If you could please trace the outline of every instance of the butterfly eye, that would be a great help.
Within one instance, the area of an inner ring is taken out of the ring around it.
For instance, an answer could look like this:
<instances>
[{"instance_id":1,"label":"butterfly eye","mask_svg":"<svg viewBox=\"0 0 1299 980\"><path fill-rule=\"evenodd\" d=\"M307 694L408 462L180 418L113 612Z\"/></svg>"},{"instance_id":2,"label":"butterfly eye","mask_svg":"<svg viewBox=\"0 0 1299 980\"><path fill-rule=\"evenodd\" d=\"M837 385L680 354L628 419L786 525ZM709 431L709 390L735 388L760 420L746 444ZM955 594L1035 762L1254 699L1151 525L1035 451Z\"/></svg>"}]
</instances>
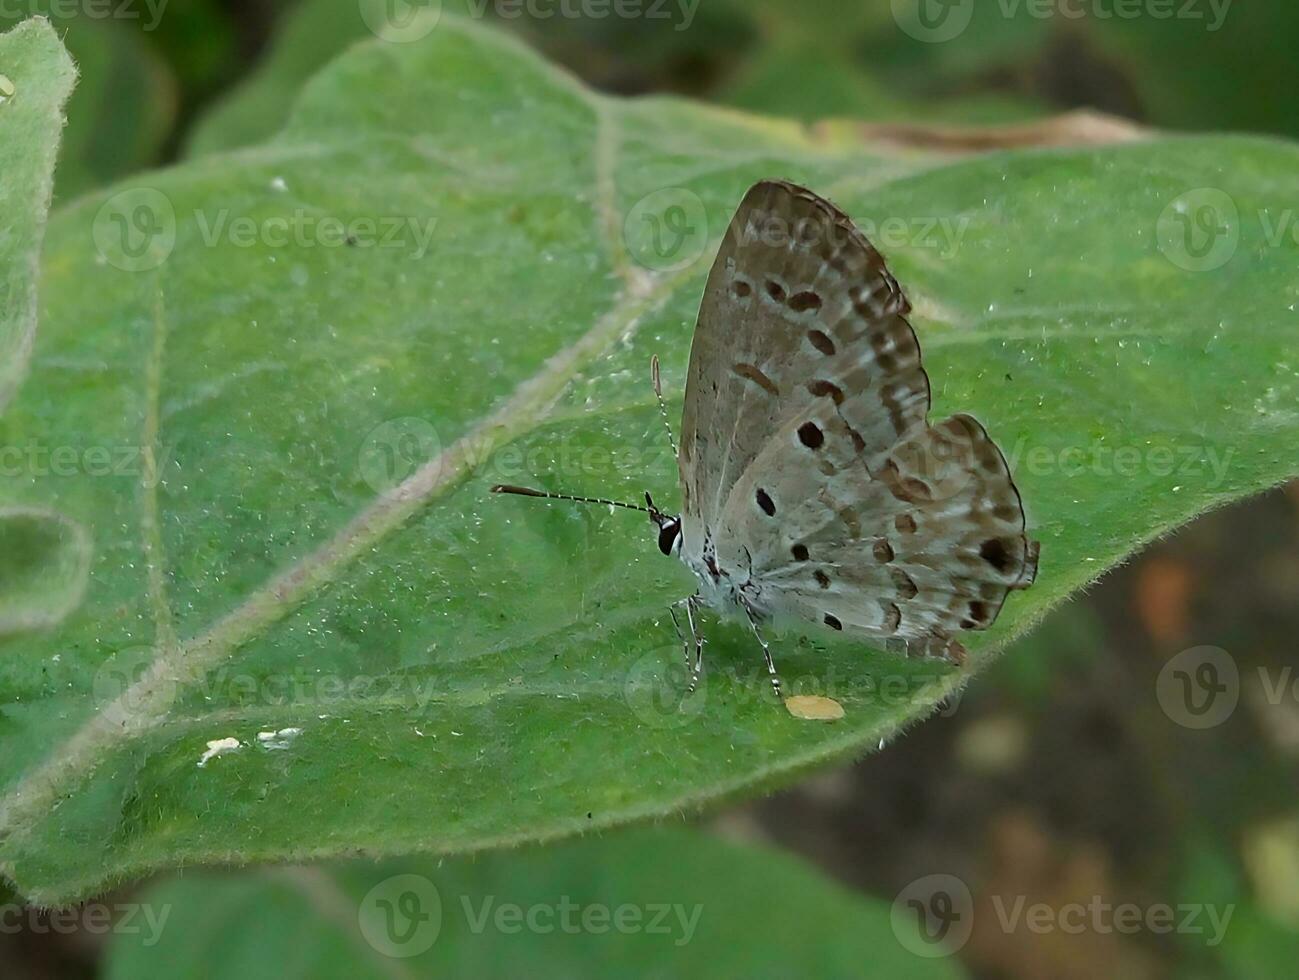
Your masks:
<instances>
[{"instance_id":1,"label":"butterfly eye","mask_svg":"<svg viewBox=\"0 0 1299 980\"><path fill-rule=\"evenodd\" d=\"M680 533L680 520L675 519L666 521L660 526L658 538L658 545L662 554L670 556Z\"/></svg>"}]
</instances>

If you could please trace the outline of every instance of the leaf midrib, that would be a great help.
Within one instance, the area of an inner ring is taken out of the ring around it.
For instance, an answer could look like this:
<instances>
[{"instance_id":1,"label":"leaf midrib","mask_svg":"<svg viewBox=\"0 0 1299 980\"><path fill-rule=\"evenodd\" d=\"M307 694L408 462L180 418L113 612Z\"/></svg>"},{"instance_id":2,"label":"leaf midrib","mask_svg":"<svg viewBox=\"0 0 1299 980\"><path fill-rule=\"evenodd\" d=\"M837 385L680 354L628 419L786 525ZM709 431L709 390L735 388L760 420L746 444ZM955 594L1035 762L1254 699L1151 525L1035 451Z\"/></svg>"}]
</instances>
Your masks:
<instances>
[{"instance_id":1,"label":"leaf midrib","mask_svg":"<svg viewBox=\"0 0 1299 980\"><path fill-rule=\"evenodd\" d=\"M578 339L547 358L541 370L516 386L503 403L399 485L384 493L316 549L264 584L202 634L182 643L170 643L170 606L163 589L165 558L156 535L156 500L149 491L142 498L140 517L146 561L150 567L150 606L160 638L148 670L120 696L93 715L0 798L0 843L31 832L63 788L94 768L94 762L115 745L163 722L185 682L202 675L333 579L355 557L404 524L413 513L467 476L475 460L534 429L575 375L635 329L638 321L670 298L692 268L656 278L633 267L620 241L620 214L616 204L617 122L609 101L583 93L583 100L595 111L594 155L597 223L611 261L624 286L614 306ZM143 446L157 442L158 392L149 390L150 380L159 381L166 329L160 290L154 308L154 342L146 377L146 414Z\"/></svg>"}]
</instances>

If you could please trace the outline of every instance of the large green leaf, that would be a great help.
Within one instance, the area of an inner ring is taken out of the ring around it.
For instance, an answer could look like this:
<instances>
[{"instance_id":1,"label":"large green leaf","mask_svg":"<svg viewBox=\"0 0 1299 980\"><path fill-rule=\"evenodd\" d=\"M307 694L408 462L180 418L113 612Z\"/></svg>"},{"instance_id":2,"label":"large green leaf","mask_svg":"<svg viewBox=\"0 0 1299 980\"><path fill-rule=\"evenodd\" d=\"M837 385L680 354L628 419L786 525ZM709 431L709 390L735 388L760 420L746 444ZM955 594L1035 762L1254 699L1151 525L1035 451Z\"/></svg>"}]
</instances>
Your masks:
<instances>
[{"instance_id":1,"label":"large green leaf","mask_svg":"<svg viewBox=\"0 0 1299 980\"><path fill-rule=\"evenodd\" d=\"M908 912L893 919L888 903L852 894L779 851L718 841L703 834L680 831L626 832L609 838L443 863L428 860L267 871L257 875L191 875L159 885L139 898L144 911L109 947L108 978L242 978L441 976L477 977L562 976L888 977L903 980L938 980L962 975L952 961L915 955L941 951L926 945Z\"/></svg>"},{"instance_id":2,"label":"large green leaf","mask_svg":"<svg viewBox=\"0 0 1299 980\"><path fill-rule=\"evenodd\" d=\"M75 81L76 70L47 20L34 17L0 36L0 411L6 406L26 371L37 320L38 262L49 209L54 168L63 122L62 110Z\"/></svg>"},{"instance_id":3,"label":"large green leaf","mask_svg":"<svg viewBox=\"0 0 1299 980\"><path fill-rule=\"evenodd\" d=\"M844 643L777 638L776 657L790 688L836 696L847 716L831 726L797 722L771 700L753 639L737 626L708 623L710 677L698 697L677 703L678 650L664 607L692 587L681 566L658 555L648 524L631 515L490 496L493 481L535 482L633 499L648 487L670 506L676 479L645 374L658 352L676 413L695 311L711 252L745 187L765 175L794 176L838 201L876 236L914 301L939 417L958 410L976 413L1009 452L1043 556L1038 584L1009 601L995 629L970 641L976 667L1050 607L1151 538L1204 510L1295 473L1294 240L1273 236L1290 198L1297 152L1287 143L1225 138L1171 140L1101 150L995 155L954 163L852 143L810 142L799 128L673 101L599 99L498 34L446 16L419 41L359 45L311 81L284 133L268 145L201 159L80 202L52 222L45 268L48 301L32 376L0 426L0 444L66 447L59 470L35 460L0 483L0 506L49 506L94 544L83 601L54 628L14 636L0 644L0 860L30 896L62 900L123 877L179 862L302 858L352 852L465 851L660 815L789 779L811 764L858 754L921 717L963 680L954 670ZM683 234L666 269L647 217ZM323 216L350 223L354 246L310 223ZM389 216L402 221L395 243L377 244ZM265 228L245 243L239 217Z\"/></svg>"}]
</instances>

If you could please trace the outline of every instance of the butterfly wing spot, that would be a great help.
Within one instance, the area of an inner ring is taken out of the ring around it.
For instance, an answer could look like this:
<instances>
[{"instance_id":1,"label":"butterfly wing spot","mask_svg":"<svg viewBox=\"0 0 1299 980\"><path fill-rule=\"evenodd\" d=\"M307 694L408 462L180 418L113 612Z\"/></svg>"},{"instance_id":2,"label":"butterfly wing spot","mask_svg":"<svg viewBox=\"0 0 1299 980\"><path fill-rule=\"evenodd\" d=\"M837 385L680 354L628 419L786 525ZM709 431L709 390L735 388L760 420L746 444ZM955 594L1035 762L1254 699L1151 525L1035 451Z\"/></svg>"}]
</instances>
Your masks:
<instances>
[{"instance_id":1,"label":"butterfly wing spot","mask_svg":"<svg viewBox=\"0 0 1299 980\"><path fill-rule=\"evenodd\" d=\"M809 560L810 555L809 550L804 544L799 543L794 545L791 549L791 554L796 561L803 562Z\"/></svg>"},{"instance_id":2,"label":"butterfly wing spot","mask_svg":"<svg viewBox=\"0 0 1299 980\"><path fill-rule=\"evenodd\" d=\"M839 619L831 614L826 613L823 618L824 624L837 631L843 631L843 624Z\"/></svg>"},{"instance_id":3,"label":"butterfly wing spot","mask_svg":"<svg viewBox=\"0 0 1299 980\"><path fill-rule=\"evenodd\" d=\"M888 603L883 605L884 618L883 627L884 631L888 633L896 633L901 624L901 611L895 603Z\"/></svg>"},{"instance_id":4,"label":"butterfly wing spot","mask_svg":"<svg viewBox=\"0 0 1299 980\"><path fill-rule=\"evenodd\" d=\"M980 548L979 555L1001 574L1009 573L1013 565L1011 555L1004 541L998 538L992 538L984 541Z\"/></svg>"},{"instance_id":5,"label":"butterfly wing spot","mask_svg":"<svg viewBox=\"0 0 1299 980\"><path fill-rule=\"evenodd\" d=\"M763 488L758 488L755 495L756 502L759 508L769 517L774 517L776 510L775 503L767 492Z\"/></svg>"},{"instance_id":6,"label":"butterfly wing spot","mask_svg":"<svg viewBox=\"0 0 1299 980\"><path fill-rule=\"evenodd\" d=\"M932 502L933 496L930 487L922 480L915 477L903 476L896 461L890 458L879 475L885 485L896 499L907 503L920 504Z\"/></svg>"},{"instance_id":7,"label":"butterfly wing spot","mask_svg":"<svg viewBox=\"0 0 1299 980\"><path fill-rule=\"evenodd\" d=\"M890 570L897 597L904 601L913 599L917 596L919 591L915 582L908 573L894 566Z\"/></svg>"},{"instance_id":8,"label":"butterfly wing spot","mask_svg":"<svg viewBox=\"0 0 1299 980\"><path fill-rule=\"evenodd\" d=\"M821 379L816 379L807 383L807 390L815 397L830 397L836 406L842 405L845 397L843 390L832 382Z\"/></svg>"},{"instance_id":9,"label":"butterfly wing spot","mask_svg":"<svg viewBox=\"0 0 1299 980\"><path fill-rule=\"evenodd\" d=\"M914 517L909 514L900 514L896 516L894 523L895 528L899 533L906 534L914 534L917 530L917 523Z\"/></svg>"},{"instance_id":10,"label":"butterfly wing spot","mask_svg":"<svg viewBox=\"0 0 1299 980\"><path fill-rule=\"evenodd\" d=\"M824 590L829 589L831 583L827 574L821 569L814 570L813 576L820 588Z\"/></svg>"},{"instance_id":11,"label":"butterfly wing spot","mask_svg":"<svg viewBox=\"0 0 1299 980\"><path fill-rule=\"evenodd\" d=\"M772 396L779 397L779 389L773 380L754 364L746 363L736 363L731 367L732 372L739 377L754 382Z\"/></svg>"},{"instance_id":12,"label":"butterfly wing spot","mask_svg":"<svg viewBox=\"0 0 1299 980\"><path fill-rule=\"evenodd\" d=\"M780 304L784 303L787 295L787 291L783 285L773 278L768 278L765 282L765 289L767 294L773 302Z\"/></svg>"},{"instance_id":13,"label":"butterfly wing spot","mask_svg":"<svg viewBox=\"0 0 1299 980\"><path fill-rule=\"evenodd\" d=\"M824 434L816 423L808 421L798 428L798 437L801 443L808 448L815 450L820 448L824 443L825 439Z\"/></svg>"},{"instance_id":14,"label":"butterfly wing spot","mask_svg":"<svg viewBox=\"0 0 1299 980\"><path fill-rule=\"evenodd\" d=\"M820 310L823 304L823 300L815 291L805 290L794 294L788 301L789 308L796 313L814 312Z\"/></svg>"},{"instance_id":15,"label":"butterfly wing spot","mask_svg":"<svg viewBox=\"0 0 1299 980\"><path fill-rule=\"evenodd\" d=\"M735 275L732 281L731 287L733 295L738 299L746 299L753 293L753 288L751 283L741 276Z\"/></svg>"},{"instance_id":16,"label":"butterfly wing spot","mask_svg":"<svg viewBox=\"0 0 1299 980\"><path fill-rule=\"evenodd\" d=\"M895 315L903 315L911 309L892 275L882 268L881 273L875 282L859 287L850 294L854 311L859 316L869 322Z\"/></svg>"},{"instance_id":17,"label":"butterfly wing spot","mask_svg":"<svg viewBox=\"0 0 1299 980\"><path fill-rule=\"evenodd\" d=\"M887 540L881 538L876 540L872 547L872 552L875 560L881 563L888 563L893 561L895 556L894 550Z\"/></svg>"},{"instance_id":18,"label":"butterfly wing spot","mask_svg":"<svg viewBox=\"0 0 1299 980\"><path fill-rule=\"evenodd\" d=\"M848 536L850 540L860 538L862 529L860 519L856 511L850 506L843 506L836 512L839 518L848 530Z\"/></svg>"},{"instance_id":19,"label":"butterfly wing spot","mask_svg":"<svg viewBox=\"0 0 1299 980\"><path fill-rule=\"evenodd\" d=\"M837 349L832 339L824 332L818 329L808 330L806 336L809 341L819 352L828 357L835 355Z\"/></svg>"},{"instance_id":20,"label":"butterfly wing spot","mask_svg":"<svg viewBox=\"0 0 1299 980\"><path fill-rule=\"evenodd\" d=\"M968 629L983 628L987 626L990 622L989 609L986 603L980 600L971 600L968 604L969 618L970 626L963 626Z\"/></svg>"}]
</instances>

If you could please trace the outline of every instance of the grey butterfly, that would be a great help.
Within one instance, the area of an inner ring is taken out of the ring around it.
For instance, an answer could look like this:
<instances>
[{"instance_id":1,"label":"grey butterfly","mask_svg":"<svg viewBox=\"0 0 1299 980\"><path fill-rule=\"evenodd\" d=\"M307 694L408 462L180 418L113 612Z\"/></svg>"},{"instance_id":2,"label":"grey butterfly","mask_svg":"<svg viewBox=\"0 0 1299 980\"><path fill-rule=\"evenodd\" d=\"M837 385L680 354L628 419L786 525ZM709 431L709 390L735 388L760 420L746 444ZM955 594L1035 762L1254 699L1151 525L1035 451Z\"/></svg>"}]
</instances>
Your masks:
<instances>
[{"instance_id":1,"label":"grey butterfly","mask_svg":"<svg viewBox=\"0 0 1299 980\"><path fill-rule=\"evenodd\" d=\"M699 590L671 608L696 688L704 649L695 618L702 605L743 618L760 644L776 695L781 685L762 627L773 621L822 628L963 664L966 654L955 633L990 627L1011 590L1028 588L1036 576L1039 544L1027 537L1022 503L1004 458L978 421L965 414L929 425L930 386L915 333L906 318L910 305L879 254L842 211L805 187L767 179L748 190L727 231L705 287L691 351L678 456L684 509L678 517L659 510L647 492L645 506L508 486L493 491L620 506L649 513L661 552L678 555L698 579ZM677 608L684 610L690 637L681 632ZM662 404L656 358L652 378Z\"/></svg>"}]
</instances>

